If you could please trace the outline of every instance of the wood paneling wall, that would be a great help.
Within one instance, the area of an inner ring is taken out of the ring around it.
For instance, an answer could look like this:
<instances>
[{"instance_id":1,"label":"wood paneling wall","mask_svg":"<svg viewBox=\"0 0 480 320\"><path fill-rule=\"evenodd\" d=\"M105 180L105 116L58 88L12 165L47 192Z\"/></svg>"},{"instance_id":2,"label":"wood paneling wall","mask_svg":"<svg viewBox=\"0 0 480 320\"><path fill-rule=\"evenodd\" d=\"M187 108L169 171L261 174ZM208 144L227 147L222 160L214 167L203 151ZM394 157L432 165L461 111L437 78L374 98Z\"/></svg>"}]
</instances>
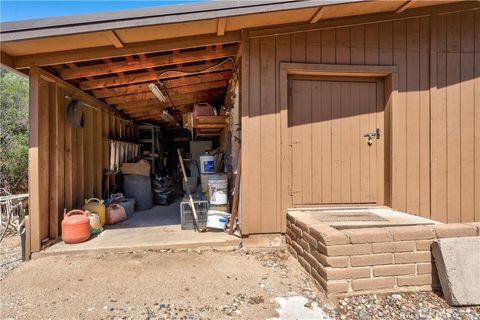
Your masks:
<instances>
[{"instance_id":1,"label":"wood paneling wall","mask_svg":"<svg viewBox=\"0 0 480 320\"><path fill-rule=\"evenodd\" d=\"M31 246L33 252L39 251L41 247L41 241L45 239L57 239L61 231L60 225L63 218L64 207L68 210L82 207L84 199L92 197L102 197L102 176L108 168L109 152L108 139L129 140L135 139L135 128L133 123L124 121L112 113L106 111L99 105L93 105L96 109L89 107L85 107L85 127L81 129L71 128L65 119L67 107L70 101L67 97L78 96L78 92L58 83L37 69L30 72L30 135L29 168L30 218L32 227Z\"/></svg>"},{"instance_id":2,"label":"wood paneling wall","mask_svg":"<svg viewBox=\"0 0 480 320\"><path fill-rule=\"evenodd\" d=\"M245 234L279 232L285 232L285 213L281 209L281 201L290 201L288 190L281 190L280 171L290 169L282 167L279 95L279 63L284 62L366 65L393 65L398 67L398 97L395 108L388 113L391 118L391 144L384 149L391 153L391 182L391 194L386 196L387 203L395 209L445 222L463 222L480 221L480 10L459 12L311 31L251 38L244 48L248 48L243 62L242 90L248 91L242 95L243 156L242 191L242 230Z\"/></svg>"}]
</instances>

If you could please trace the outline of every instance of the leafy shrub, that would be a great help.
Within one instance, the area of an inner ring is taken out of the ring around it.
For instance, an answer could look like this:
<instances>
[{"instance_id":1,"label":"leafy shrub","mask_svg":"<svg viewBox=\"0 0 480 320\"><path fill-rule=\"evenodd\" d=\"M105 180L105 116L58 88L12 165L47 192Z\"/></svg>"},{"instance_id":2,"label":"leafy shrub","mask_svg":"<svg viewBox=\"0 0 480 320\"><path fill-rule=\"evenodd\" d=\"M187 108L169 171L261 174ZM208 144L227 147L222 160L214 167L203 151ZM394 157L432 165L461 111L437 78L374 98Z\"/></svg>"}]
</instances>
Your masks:
<instances>
[{"instance_id":1,"label":"leafy shrub","mask_svg":"<svg viewBox=\"0 0 480 320\"><path fill-rule=\"evenodd\" d=\"M28 79L0 67L0 187L5 189L12 194L26 192L27 188L28 166L28 108L29 100L28 93L29 89L28 84Z\"/></svg>"}]
</instances>

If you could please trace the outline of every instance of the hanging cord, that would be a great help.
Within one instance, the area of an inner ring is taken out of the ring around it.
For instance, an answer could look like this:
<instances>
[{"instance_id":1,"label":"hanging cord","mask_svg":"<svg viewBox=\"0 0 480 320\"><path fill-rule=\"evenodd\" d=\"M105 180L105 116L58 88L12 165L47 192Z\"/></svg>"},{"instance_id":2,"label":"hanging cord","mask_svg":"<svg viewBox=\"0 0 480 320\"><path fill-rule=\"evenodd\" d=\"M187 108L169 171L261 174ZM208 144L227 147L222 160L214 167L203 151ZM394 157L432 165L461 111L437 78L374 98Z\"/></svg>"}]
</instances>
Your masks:
<instances>
[{"instance_id":1,"label":"hanging cord","mask_svg":"<svg viewBox=\"0 0 480 320\"><path fill-rule=\"evenodd\" d=\"M159 78L163 75L171 72L174 73L178 73L181 75L192 75L204 73L211 71L220 66L231 60L233 68L235 73L237 70L234 60L230 57L214 65L199 71L185 71L173 69L169 70L166 70L159 73L156 80L158 84L162 84L161 83Z\"/></svg>"},{"instance_id":2,"label":"hanging cord","mask_svg":"<svg viewBox=\"0 0 480 320\"><path fill-rule=\"evenodd\" d=\"M174 69L168 70L161 72L157 75L157 77L156 81L160 87L161 88L163 88L172 107L175 107L169 94L167 88L165 88L164 84L160 81L160 77L165 74L170 73L177 73L181 76L182 75L192 75L205 73L213 70L221 66L229 61L232 63L233 69L235 73L237 70L234 60L230 57L214 65L198 71L183 71Z\"/></svg>"}]
</instances>

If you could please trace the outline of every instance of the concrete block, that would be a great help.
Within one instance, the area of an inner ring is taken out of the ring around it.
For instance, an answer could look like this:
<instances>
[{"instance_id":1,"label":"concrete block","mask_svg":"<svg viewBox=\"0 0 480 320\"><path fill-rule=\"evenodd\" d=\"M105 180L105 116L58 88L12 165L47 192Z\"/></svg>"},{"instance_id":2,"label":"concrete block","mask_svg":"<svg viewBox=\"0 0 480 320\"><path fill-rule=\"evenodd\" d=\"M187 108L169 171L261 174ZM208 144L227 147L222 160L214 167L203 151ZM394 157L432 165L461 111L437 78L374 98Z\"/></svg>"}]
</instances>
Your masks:
<instances>
[{"instance_id":1,"label":"concrete block","mask_svg":"<svg viewBox=\"0 0 480 320\"><path fill-rule=\"evenodd\" d=\"M386 253L407 252L411 252L415 251L415 242L413 241L402 241L398 242L388 242L374 243L372 244L373 252L374 253Z\"/></svg>"},{"instance_id":2,"label":"concrete block","mask_svg":"<svg viewBox=\"0 0 480 320\"><path fill-rule=\"evenodd\" d=\"M418 240L435 239L435 234L432 226L423 226L417 225L419 226L411 226L405 227L405 226L385 228L392 234L395 241Z\"/></svg>"},{"instance_id":3,"label":"concrete block","mask_svg":"<svg viewBox=\"0 0 480 320\"><path fill-rule=\"evenodd\" d=\"M441 224L433 226L438 238L448 238L463 237L476 236L477 234L476 227L472 225L462 224Z\"/></svg>"},{"instance_id":4,"label":"concrete block","mask_svg":"<svg viewBox=\"0 0 480 320\"><path fill-rule=\"evenodd\" d=\"M317 226L310 226L310 233L313 237L317 239L326 245L341 245L348 244L349 240L346 234L342 232L327 226L323 225L319 225Z\"/></svg>"},{"instance_id":5,"label":"concrete block","mask_svg":"<svg viewBox=\"0 0 480 320\"><path fill-rule=\"evenodd\" d=\"M435 241L432 245L432 251L441 285L446 301L453 306L480 305L480 291L478 287L480 276L480 237L469 237L442 239Z\"/></svg>"},{"instance_id":6,"label":"concrete block","mask_svg":"<svg viewBox=\"0 0 480 320\"><path fill-rule=\"evenodd\" d=\"M386 242L392 241L393 237L392 237L391 233L384 229L380 228L367 228L363 229L356 229L344 231L349 237L351 244L371 243Z\"/></svg>"},{"instance_id":7,"label":"concrete block","mask_svg":"<svg viewBox=\"0 0 480 320\"><path fill-rule=\"evenodd\" d=\"M370 255L352 256L350 258L350 262L352 266L365 266L384 265L393 264L394 261L393 254L388 253L390 254L374 254Z\"/></svg>"}]
</instances>

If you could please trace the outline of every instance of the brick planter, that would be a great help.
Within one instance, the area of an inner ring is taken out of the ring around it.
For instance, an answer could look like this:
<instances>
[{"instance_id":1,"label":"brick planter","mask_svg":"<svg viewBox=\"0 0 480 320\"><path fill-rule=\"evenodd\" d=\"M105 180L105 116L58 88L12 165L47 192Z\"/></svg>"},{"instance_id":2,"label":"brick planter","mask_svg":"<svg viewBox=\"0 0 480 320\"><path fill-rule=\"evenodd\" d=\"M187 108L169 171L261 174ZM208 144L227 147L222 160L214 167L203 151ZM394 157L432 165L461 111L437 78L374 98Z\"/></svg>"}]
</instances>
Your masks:
<instances>
[{"instance_id":1,"label":"brick planter","mask_svg":"<svg viewBox=\"0 0 480 320\"><path fill-rule=\"evenodd\" d=\"M435 239L453 237L467 237L480 235L479 231L480 223L462 224L448 224L369 228L338 230L313 218L308 214L301 212L288 212L287 217L286 241L290 252L294 255L305 269L324 289L330 295L359 294L373 292L389 292L417 290L430 290L439 286L438 279L431 255L430 246Z\"/></svg>"}]
</instances>

